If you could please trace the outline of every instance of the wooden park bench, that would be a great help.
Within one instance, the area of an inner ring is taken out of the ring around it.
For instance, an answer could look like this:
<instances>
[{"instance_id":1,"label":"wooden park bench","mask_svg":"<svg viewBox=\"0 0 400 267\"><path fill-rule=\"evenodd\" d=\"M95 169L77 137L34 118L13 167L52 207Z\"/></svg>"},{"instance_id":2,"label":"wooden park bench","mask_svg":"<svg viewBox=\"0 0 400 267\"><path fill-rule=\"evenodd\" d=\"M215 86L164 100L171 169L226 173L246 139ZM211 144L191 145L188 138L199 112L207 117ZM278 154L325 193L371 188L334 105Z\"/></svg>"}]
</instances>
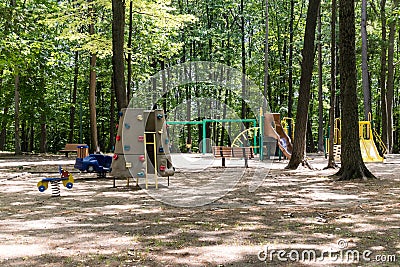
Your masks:
<instances>
[{"instance_id":1,"label":"wooden park bench","mask_svg":"<svg viewBox=\"0 0 400 267\"><path fill-rule=\"evenodd\" d=\"M253 148L251 147L234 147L218 146L214 146L212 147L213 155L215 158L221 158L222 160L222 166L225 167L225 159L228 158L241 158L245 159L245 166L247 169L248 165L248 159L254 158Z\"/></svg>"},{"instance_id":2,"label":"wooden park bench","mask_svg":"<svg viewBox=\"0 0 400 267\"><path fill-rule=\"evenodd\" d=\"M64 148L65 149L59 150L60 151L58 152L65 153L66 157L68 157L68 153L77 153L78 147L79 146L88 146L85 144L66 144Z\"/></svg>"}]
</instances>

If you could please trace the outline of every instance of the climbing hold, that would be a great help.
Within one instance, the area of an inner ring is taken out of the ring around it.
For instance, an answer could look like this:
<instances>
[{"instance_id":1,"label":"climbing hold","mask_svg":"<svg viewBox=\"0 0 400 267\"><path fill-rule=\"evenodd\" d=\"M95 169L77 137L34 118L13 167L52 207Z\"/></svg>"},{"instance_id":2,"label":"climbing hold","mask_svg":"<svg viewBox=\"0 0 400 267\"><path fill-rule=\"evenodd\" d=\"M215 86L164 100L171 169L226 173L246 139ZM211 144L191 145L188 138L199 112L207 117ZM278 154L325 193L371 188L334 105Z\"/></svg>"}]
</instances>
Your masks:
<instances>
[{"instance_id":1,"label":"climbing hold","mask_svg":"<svg viewBox=\"0 0 400 267\"><path fill-rule=\"evenodd\" d=\"M145 156L144 155L140 155L139 158L139 160L143 162L144 160L145 162Z\"/></svg>"},{"instance_id":2,"label":"climbing hold","mask_svg":"<svg viewBox=\"0 0 400 267\"><path fill-rule=\"evenodd\" d=\"M163 114L157 114L157 119L162 119L163 118Z\"/></svg>"},{"instance_id":3,"label":"climbing hold","mask_svg":"<svg viewBox=\"0 0 400 267\"><path fill-rule=\"evenodd\" d=\"M116 136L116 141L120 141L121 140L121 136L119 135Z\"/></svg>"},{"instance_id":4,"label":"climbing hold","mask_svg":"<svg viewBox=\"0 0 400 267\"><path fill-rule=\"evenodd\" d=\"M67 184L66 182L66 186L68 189L72 189L73 185L73 183L69 182Z\"/></svg>"},{"instance_id":5,"label":"climbing hold","mask_svg":"<svg viewBox=\"0 0 400 267\"><path fill-rule=\"evenodd\" d=\"M113 157L114 160L117 160L118 158L118 154L114 154Z\"/></svg>"},{"instance_id":6,"label":"climbing hold","mask_svg":"<svg viewBox=\"0 0 400 267\"><path fill-rule=\"evenodd\" d=\"M130 146L128 145L124 145L124 149L125 151L129 151L130 150Z\"/></svg>"},{"instance_id":7,"label":"climbing hold","mask_svg":"<svg viewBox=\"0 0 400 267\"><path fill-rule=\"evenodd\" d=\"M164 165L160 165L160 169L159 167L160 171L165 171L166 170L166 166Z\"/></svg>"},{"instance_id":8,"label":"climbing hold","mask_svg":"<svg viewBox=\"0 0 400 267\"><path fill-rule=\"evenodd\" d=\"M164 152L164 148L162 147L163 146L159 147L159 152L162 153Z\"/></svg>"},{"instance_id":9,"label":"climbing hold","mask_svg":"<svg viewBox=\"0 0 400 267\"><path fill-rule=\"evenodd\" d=\"M130 124L126 123L124 125L126 129L130 129Z\"/></svg>"},{"instance_id":10,"label":"climbing hold","mask_svg":"<svg viewBox=\"0 0 400 267\"><path fill-rule=\"evenodd\" d=\"M143 120L143 116L141 115L137 115L137 120L142 121Z\"/></svg>"},{"instance_id":11,"label":"climbing hold","mask_svg":"<svg viewBox=\"0 0 400 267\"><path fill-rule=\"evenodd\" d=\"M123 112L121 111L119 111L118 114L121 118L123 116Z\"/></svg>"},{"instance_id":12,"label":"climbing hold","mask_svg":"<svg viewBox=\"0 0 400 267\"><path fill-rule=\"evenodd\" d=\"M169 139L167 139L169 138L165 139L165 144L169 144Z\"/></svg>"},{"instance_id":13,"label":"climbing hold","mask_svg":"<svg viewBox=\"0 0 400 267\"><path fill-rule=\"evenodd\" d=\"M116 125L116 129L118 129L119 125L117 123Z\"/></svg>"},{"instance_id":14,"label":"climbing hold","mask_svg":"<svg viewBox=\"0 0 400 267\"><path fill-rule=\"evenodd\" d=\"M138 140L139 142L143 142L144 140L144 136L138 136Z\"/></svg>"},{"instance_id":15,"label":"climbing hold","mask_svg":"<svg viewBox=\"0 0 400 267\"><path fill-rule=\"evenodd\" d=\"M144 172L141 172L137 173L137 176L142 177L144 177Z\"/></svg>"}]
</instances>

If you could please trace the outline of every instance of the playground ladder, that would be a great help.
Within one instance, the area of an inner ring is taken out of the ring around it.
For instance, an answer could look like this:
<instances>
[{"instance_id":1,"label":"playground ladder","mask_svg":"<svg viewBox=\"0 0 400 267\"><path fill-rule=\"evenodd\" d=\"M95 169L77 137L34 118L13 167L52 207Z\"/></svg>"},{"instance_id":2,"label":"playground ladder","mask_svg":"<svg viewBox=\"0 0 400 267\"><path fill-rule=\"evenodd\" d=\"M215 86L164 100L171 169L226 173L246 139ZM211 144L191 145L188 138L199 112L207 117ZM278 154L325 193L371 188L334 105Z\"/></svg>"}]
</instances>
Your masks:
<instances>
[{"instance_id":1,"label":"playground ladder","mask_svg":"<svg viewBox=\"0 0 400 267\"><path fill-rule=\"evenodd\" d=\"M156 132L144 132L144 145L145 161L146 159L145 166L146 164L145 173L145 177L146 189L148 189L149 169L149 164L151 164L151 162L147 148L148 148L148 145L153 145L153 160L154 158L153 165L154 173L151 173L153 176L155 180L155 185L156 189L158 189L158 185L157 164L157 151L156 136ZM152 141L148 141L148 135L152 136Z\"/></svg>"}]
</instances>

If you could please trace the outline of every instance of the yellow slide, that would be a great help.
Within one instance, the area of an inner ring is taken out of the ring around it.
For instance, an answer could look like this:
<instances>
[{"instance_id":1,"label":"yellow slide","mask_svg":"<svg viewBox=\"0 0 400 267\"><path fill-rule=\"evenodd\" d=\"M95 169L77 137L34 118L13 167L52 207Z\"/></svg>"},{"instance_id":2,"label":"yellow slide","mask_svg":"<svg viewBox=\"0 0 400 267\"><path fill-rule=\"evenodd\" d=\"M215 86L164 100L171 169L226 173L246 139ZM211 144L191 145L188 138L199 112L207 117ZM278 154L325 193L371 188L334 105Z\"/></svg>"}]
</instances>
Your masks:
<instances>
[{"instance_id":1,"label":"yellow slide","mask_svg":"<svg viewBox=\"0 0 400 267\"><path fill-rule=\"evenodd\" d=\"M360 146L362 157L364 162L383 162L384 158L380 156L380 155L377 149L373 138L373 134L370 121L360 121L359 124Z\"/></svg>"},{"instance_id":2,"label":"yellow slide","mask_svg":"<svg viewBox=\"0 0 400 267\"><path fill-rule=\"evenodd\" d=\"M360 139L360 145L362 157L364 162L383 162L384 160L380 155L377 149L373 140L374 139Z\"/></svg>"}]
</instances>

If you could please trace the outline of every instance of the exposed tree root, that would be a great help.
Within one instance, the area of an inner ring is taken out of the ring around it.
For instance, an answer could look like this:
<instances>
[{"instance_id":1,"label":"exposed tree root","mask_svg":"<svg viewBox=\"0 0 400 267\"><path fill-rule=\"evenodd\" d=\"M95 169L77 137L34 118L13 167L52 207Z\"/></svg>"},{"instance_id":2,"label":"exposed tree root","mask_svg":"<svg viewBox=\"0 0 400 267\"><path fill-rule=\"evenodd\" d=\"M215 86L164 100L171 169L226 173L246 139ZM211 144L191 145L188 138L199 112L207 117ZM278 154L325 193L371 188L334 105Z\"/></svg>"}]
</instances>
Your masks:
<instances>
[{"instance_id":1,"label":"exposed tree root","mask_svg":"<svg viewBox=\"0 0 400 267\"><path fill-rule=\"evenodd\" d=\"M339 166L334 162L329 162L327 166L323 168L323 170L332 169L337 169Z\"/></svg>"},{"instance_id":2,"label":"exposed tree root","mask_svg":"<svg viewBox=\"0 0 400 267\"><path fill-rule=\"evenodd\" d=\"M333 176L340 177L336 180L338 181L343 181L358 180L362 180L377 179L366 167L363 162L362 162L358 164L345 167L342 166L341 169Z\"/></svg>"},{"instance_id":3,"label":"exposed tree root","mask_svg":"<svg viewBox=\"0 0 400 267\"><path fill-rule=\"evenodd\" d=\"M300 164L304 167L305 167L311 170L315 170L315 168L309 163L307 159L304 159L299 162L293 162L292 165L290 160L288 164L285 168L287 170L296 170Z\"/></svg>"}]
</instances>

